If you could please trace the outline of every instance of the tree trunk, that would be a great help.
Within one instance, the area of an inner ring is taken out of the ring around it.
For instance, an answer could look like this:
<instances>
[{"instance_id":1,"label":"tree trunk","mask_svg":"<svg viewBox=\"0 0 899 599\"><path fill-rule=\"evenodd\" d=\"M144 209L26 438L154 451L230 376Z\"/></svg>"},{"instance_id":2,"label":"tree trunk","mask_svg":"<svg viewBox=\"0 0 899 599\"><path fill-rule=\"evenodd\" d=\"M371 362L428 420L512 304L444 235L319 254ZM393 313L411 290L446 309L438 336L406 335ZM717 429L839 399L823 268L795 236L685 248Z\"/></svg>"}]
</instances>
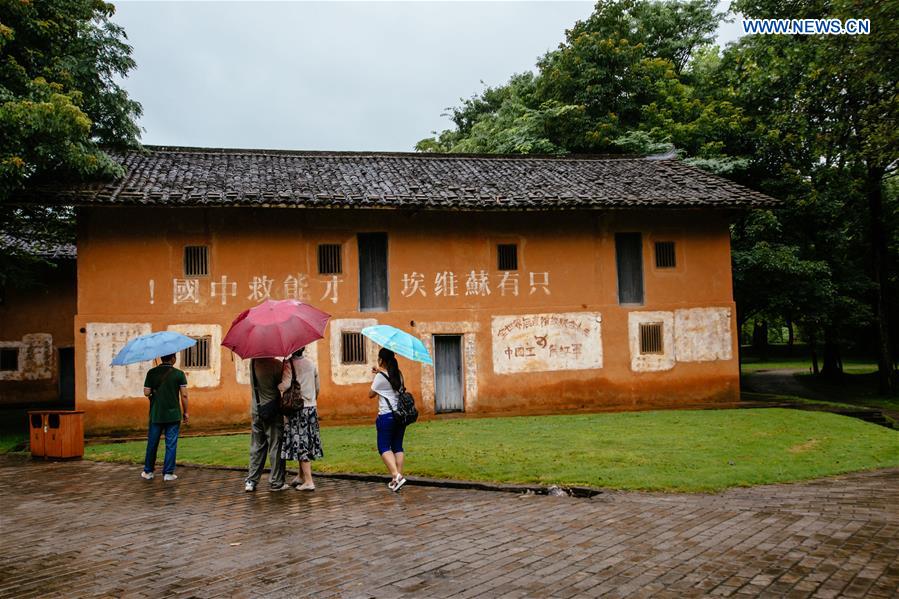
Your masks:
<instances>
[{"instance_id":1,"label":"tree trunk","mask_svg":"<svg viewBox=\"0 0 899 599\"><path fill-rule=\"evenodd\" d=\"M809 344L811 352L812 367L812 371L815 376L820 374L817 351L816 344L816 330L812 327L809 332Z\"/></svg>"},{"instance_id":2,"label":"tree trunk","mask_svg":"<svg viewBox=\"0 0 899 599\"><path fill-rule=\"evenodd\" d=\"M767 321L756 321L754 327L752 344L754 352L760 360L767 360L768 352L768 328Z\"/></svg>"},{"instance_id":3,"label":"tree trunk","mask_svg":"<svg viewBox=\"0 0 899 599\"><path fill-rule=\"evenodd\" d=\"M789 316L786 320L788 331L788 345L787 352L788 356L793 356L794 340L794 328L792 320Z\"/></svg>"},{"instance_id":4,"label":"tree trunk","mask_svg":"<svg viewBox=\"0 0 899 599\"><path fill-rule=\"evenodd\" d=\"M834 329L830 326L826 326L824 332L824 342L823 365L821 372L822 377L833 380L839 380L842 376L842 371L839 348Z\"/></svg>"},{"instance_id":5,"label":"tree trunk","mask_svg":"<svg viewBox=\"0 0 899 599\"><path fill-rule=\"evenodd\" d=\"M888 284L889 278L887 259L888 253L882 201L882 185L883 169L875 168L868 168L865 186L870 218L870 223L873 275L876 288L875 310L878 332L878 388L881 395L890 394L893 388L893 361L891 355L891 348L889 318Z\"/></svg>"}]
</instances>

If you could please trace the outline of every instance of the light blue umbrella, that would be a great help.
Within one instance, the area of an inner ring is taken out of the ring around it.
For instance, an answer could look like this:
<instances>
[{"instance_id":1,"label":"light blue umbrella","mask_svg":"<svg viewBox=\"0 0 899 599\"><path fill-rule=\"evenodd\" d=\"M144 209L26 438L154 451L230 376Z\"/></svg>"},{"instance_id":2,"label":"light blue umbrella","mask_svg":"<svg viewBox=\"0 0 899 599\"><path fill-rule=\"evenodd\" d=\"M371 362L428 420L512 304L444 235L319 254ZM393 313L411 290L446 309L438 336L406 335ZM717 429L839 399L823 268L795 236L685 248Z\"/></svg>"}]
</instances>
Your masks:
<instances>
[{"instance_id":1,"label":"light blue umbrella","mask_svg":"<svg viewBox=\"0 0 899 599\"><path fill-rule=\"evenodd\" d=\"M146 361L163 356L176 353L187 348L195 345L197 341L180 333L172 331L163 331L137 337L129 341L119 352L112 361L111 365L126 365L138 362Z\"/></svg>"},{"instance_id":2,"label":"light blue umbrella","mask_svg":"<svg viewBox=\"0 0 899 599\"><path fill-rule=\"evenodd\" d=\"M433 362L424 345L420 339L402 330L389 325L375 325L361 329L361 333L376 343L406 358L428 364L433 366Z\"/></svg>"}]
</instances>

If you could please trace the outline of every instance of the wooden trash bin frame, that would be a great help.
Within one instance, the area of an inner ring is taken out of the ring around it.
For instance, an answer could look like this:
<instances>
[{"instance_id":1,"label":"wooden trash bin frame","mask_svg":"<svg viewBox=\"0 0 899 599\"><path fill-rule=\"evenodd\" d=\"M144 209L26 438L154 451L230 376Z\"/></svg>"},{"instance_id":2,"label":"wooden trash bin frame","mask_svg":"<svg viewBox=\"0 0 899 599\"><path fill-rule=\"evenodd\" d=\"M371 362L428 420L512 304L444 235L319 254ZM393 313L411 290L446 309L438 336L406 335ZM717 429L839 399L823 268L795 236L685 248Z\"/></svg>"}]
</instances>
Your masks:
<instances>
[{"instance_id":1,"label":"wooden trash bin frame","mask_svg":"<svg viewBox=\"0 0 899 599\"><path fill-rule=\"evenodd\" d=\"M84 445L83 410L41 410L27 412L30 432L30 449L33 458L56 459L79 459L83 457Z\"/></svg>"}]
</instances>

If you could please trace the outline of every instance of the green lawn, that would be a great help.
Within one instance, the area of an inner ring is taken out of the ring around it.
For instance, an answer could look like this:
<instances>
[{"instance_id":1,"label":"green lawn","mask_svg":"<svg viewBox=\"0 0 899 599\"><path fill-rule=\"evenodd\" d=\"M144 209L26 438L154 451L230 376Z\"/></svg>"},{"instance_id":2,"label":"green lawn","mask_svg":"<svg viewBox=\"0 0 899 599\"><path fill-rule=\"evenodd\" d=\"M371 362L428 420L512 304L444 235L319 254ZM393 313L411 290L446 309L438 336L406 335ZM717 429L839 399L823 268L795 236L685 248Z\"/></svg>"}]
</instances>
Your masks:
<instances>
[{"instance_id":1,"label":"green lawn","mask_svg":"<svg viewBox=\"0 0 899 599\"><path fill-rule=\"evenodd\" d=\"M797 358L793 359L779 358L774 358L764 361L751 357L744 357L741 363L741 370L745 373L767 370L783 369L802 370L807 372L811 371L812 364L810 358ZM844 372L855 374L869 374L877 371L877 363L867 360L845 360L843 364Z\"/></svg>"},{"instance_id":2,"label":"green lawn","mask_svg":"<svg viewBox=\"0 0 899 599\"><path fill-rule=\"evenodd\" d=\"M558 416L442 420L418 423L410 427L406 436L407 474L414 476L500 482L598 486L610 488L673 491L713 491L729 487L808 479L852 471L899 466L899 432L833 414L778 409L664 411ZM384 473L376 448L374 426L322 428L325 458L314 465L315 470L329 472ZM246 466L248 435L183 438L179 443L178 461L212 465ZM90 459L142 463L144 442L87 446L86 457Z\"/></svg>"}]
</instances>

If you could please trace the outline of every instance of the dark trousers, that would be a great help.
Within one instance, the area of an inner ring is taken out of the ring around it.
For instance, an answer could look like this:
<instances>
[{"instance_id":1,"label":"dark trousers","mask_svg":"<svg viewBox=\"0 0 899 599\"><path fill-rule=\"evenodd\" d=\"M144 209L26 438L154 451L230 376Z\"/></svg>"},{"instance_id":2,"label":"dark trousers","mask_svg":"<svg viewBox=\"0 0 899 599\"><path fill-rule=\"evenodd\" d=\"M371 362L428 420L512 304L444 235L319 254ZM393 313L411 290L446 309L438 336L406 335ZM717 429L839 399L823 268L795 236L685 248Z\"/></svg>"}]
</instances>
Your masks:
<instances>
[{"instance_id":1,"label":"dark trousers","mask_svg":"<svg viewBox=\"0 0 899 599\"><path fill-rule=\"evenodd\" d=\"M283 431L283 417L279 415L264 422L253 410L250 444L250 458L247 481L258 485L268 454L271 470L269 480L272 487L279 487L285 483L285 461L281 456L281 450Z\"/></svg>"}]
</instances>

